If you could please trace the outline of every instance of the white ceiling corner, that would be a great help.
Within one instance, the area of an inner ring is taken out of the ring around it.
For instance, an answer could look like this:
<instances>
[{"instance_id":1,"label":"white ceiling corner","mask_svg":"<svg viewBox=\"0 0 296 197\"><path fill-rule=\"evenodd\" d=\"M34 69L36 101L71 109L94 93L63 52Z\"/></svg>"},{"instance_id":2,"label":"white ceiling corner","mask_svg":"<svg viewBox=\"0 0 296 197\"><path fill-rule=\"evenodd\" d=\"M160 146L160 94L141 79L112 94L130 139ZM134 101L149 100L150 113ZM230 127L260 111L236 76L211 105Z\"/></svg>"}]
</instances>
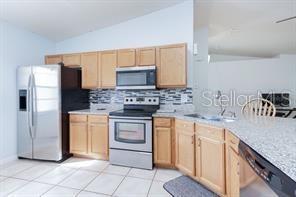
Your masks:
<instances>
[{"instance_id":1,"label":"white ceiling corner","mask_svg":"<svg viewBox=\"0 0 296 197\"><path fill-rule=\"evenodd\" d=\"M28 30L41 35L55 41L60 41L92 31L116 24L163 9L182 2L186 0L0 0L0 19L7 21L7 22L27 29Z\"/></svg>"}]
</instances>

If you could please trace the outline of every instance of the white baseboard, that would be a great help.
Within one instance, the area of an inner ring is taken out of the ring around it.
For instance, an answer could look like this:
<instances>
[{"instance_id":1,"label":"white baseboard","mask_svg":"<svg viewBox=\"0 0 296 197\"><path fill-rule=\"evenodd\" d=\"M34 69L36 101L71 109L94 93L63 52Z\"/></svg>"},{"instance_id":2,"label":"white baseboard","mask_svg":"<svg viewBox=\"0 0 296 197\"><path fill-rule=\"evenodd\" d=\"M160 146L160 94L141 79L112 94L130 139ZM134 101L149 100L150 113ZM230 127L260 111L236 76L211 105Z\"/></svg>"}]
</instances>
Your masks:
<instances>
[{"instance_id":1,"label":"white baseboard","mask_svg":"<svg viewBox=\"0 0 296 197\"><path fill-rule=\"evenodd\" d=\"M8 163L14 161L18 159L17 155L14 155L0 159L0 166Z\"/></svg>"}]
</instances>

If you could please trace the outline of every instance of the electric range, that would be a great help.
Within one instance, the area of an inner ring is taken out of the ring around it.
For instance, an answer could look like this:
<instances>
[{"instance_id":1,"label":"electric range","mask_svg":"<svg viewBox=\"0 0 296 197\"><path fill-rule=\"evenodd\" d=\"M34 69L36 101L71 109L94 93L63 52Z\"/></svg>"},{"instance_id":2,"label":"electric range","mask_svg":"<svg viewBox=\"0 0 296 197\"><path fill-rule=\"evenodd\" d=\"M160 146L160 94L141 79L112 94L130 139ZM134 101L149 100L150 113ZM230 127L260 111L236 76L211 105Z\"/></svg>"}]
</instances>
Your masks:
<instances>
[{"instance_id":1,"label":"electric range","mask_svg":"<svg viewBox=\"0 0 296 197\"><path fill-rule=\"evenodd\" d=\"M109 120L109 146L110 144L109 153L109 159L111 164L121 165L126 166L147 169L153 169L152 138L152 114L156 112L159 108L159 97L126 97L124 100L124 109L112 112L110 112Z\"/></svg>"}]
</instances>

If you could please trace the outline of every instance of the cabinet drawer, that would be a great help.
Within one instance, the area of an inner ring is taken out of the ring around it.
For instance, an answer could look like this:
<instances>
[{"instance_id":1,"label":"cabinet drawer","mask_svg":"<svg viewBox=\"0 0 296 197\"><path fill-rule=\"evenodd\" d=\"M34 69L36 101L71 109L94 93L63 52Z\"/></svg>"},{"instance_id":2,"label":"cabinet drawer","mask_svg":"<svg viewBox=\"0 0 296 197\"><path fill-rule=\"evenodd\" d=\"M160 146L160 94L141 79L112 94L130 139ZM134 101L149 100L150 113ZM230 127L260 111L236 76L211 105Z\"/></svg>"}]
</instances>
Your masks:
<instances>
[{"instance_id":1,"label":"cabinet drawer","mask_svg":"<svg viewBox=\"0 0 296 197\"><path fill-rule=\"evenodd\" d=\"M239 138L238 138L235 136L229 131L227 131L226 134L226 141L231 148L233 148L233 150L237 153L239 153L238 148L239 142Z\"/></svg>"},{"instance_id":2,"label":"cabinet drawer","mask_svg":"<svg viewBox=\"0 0 296 197\"><path fill-rule=\"evenodd\" d=\"M182 120L177 119L175 123L176 128L177 128L191 132L194 132L194 122L193 122Z\"/></svg>"},{"instance_id":3,"label":"cabinet drawer","mask_svg":"<svg viewBox=\"0 0 296 197\"><path fill-rule=\"evenodd\" d=\"M106 123L107 125L108 121L108 117L107 116L93 115L89 115L88 117L88 121L91 123Z\"/></svg>"},{"instance_id":4,"label":"cabinet drawer","mask_svg":"<svg viewBox=\"0 0 296 197\"><path fill-rule=\"evenodd\" d=\"M198 135L203 137L207 137L213 139L220 140L224 141L224 129L222 128L210 126L208 125L196 124L195 130L197 134Z\"/></svg>"},{"instance_id":5,"label":"cabinet drawer","mask_svg":"<svg viewBox=\"0 0 296 197\"><path fill-rule=\"evenodd\" d=\"M171 127L171 119L169 118L154 118L154 125L158 127Z\"/></svg>"},{"instance_id":6,"label":"cabinet drawer","mask_svg":"<svg viewBox=\"0 0 296 197\"><path fill-rule=\"evenodd\" d=\"M87 122L87 115L70 115L70 122Z\"/></svg>"}]
</instances>

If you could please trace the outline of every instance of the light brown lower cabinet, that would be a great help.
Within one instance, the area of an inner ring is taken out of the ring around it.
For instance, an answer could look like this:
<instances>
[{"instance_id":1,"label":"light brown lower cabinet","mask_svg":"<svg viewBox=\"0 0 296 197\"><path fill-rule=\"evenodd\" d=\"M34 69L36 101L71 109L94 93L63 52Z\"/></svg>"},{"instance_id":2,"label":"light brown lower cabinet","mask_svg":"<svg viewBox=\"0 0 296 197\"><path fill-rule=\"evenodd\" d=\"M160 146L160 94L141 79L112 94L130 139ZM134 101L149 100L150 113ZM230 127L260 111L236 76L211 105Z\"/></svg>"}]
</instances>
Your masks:
<instances>
[{"instance_id":1,"label":"light brown lower cabinet","mask_svg":"<svg viewBox=\"0 0 296 197\"><path fill-rule=\"evenodd\" d=\"M230 197L239 197L240 195L240 159L238 149L239 139L237 138L228 131L226 133L226 168L227 176L226 180L227 186L227 196Z\"/></svg>"},{"instance_id":2,"label":"light brown lower cabinet","mask_svg":"<svg viewBox=\"0 0 296 197\"><path fill-rule=\"evenodd\" d=\"M98 159L108 159L108 134L109 136L108 129L108 117L106 116L89 115L88 118L88 154Z\"/></svg>"},{"instance_id":3,"label":"light brown lower cabinet","mask_svg":"<svg viewBox=\"0 0 296 197\"><path fill-rule=\"evenodd\" d=\"M240 196L240 190L253 183L258 178L257 176L246 161L240 157L239 152L238 146L239 144L239 138L235 137L230 131L226 131L226 162L227 180L226 178L227 186L227 196L231 197L235 197Z\"/></svg>"},{"instance_id":4,"label":"light brown lower cabinet","mask_svg":"<svg viewBox=\"0 0 296 197\"><path fill-rule=\"evenodd\" d=\"M195 176L195 144L194 123L177 119L175 124L176 142L176 146L175 144L176 150L176 167L182 172L188 175Z\"/></svg>"},{"instance_id":5,"label":"light brown lower cabinet","mask_svg":"<svg viewBox=\"0 0 296 197\"><path fill-rule=\"evenodd\" d=\"M89 157L97 159L108 159L108 116L90 115L70 115L70 152L77 155Z\"/></svg>"},{"instance_id":6,"label":"light brown lower cabinet","mask_svg":"<svg viewBox=\"0 0 296 197\"><path fill-rule=\"evenodd\" d=\"M228 173L227 184L229 184L228 189L228 196L231 197L239 197L240 195L240 161L239 154L236 152L230 147L227 148L229 148L228 153L228 161L229 159L228 168L229 172Z\"/></svg>"},{"instance_id":7,"label":"light brown lower cabinet","mask_svg":"<svg viewBox=\"0 0 296 197\"><path fill-rule=\"evenodd\" d=\"M223 195L226 193L225 173L225 150L224 133L223 129L206 125L196 124L196 176L199 181L203 184L211 189L217 193Z\"/></svg>"},{"instance_id":8,"label":"light brown lower cabinet","mask_svg":"<svg viewBox=\"0 0 296 197\"><path fill-rule=\"evenodd\" d=\"M154 164L160 167L166 167L170 168L174 167L174 137L174 130L172 126L173 119L169 118L154 118L154 132L153 130L154 144L153 152L154 156Z\"/></svg>"},{"instance_id":9,"label":"light brown lower cabinet","mask_svg":"<svg viewBox=\"0 0 296 197\"><path fill-rule=\"evenodd\" d=\"M249 166L239 155L238 144L239 146L239 138L233 135L230 131L226 131L222 128L212 126L178 119L162 118L154 118L154 163L163 167L175 167L185 174L190 176L208 188L221 196L236 197L240 197L240 189L250 184L256 180L256 175ZM80 144L77 149L84 151L83 150L84 145Z\"/></svg>"},{"instance_id":10,"label":"light brown lower cabinet","mask_svg":"<svg viewBox=\"0 0 296 197\"><path fill-rule=\"evenodd\" d=\"M76 116L71 115L70 118L70 151L71 153L80 154L87 154L88 150L87 141L88 141L87 136L88 136L87 133L88 128L87 123L87 118L83 116L79 115L74 115Z\"/></svg>"}]
</instances>

